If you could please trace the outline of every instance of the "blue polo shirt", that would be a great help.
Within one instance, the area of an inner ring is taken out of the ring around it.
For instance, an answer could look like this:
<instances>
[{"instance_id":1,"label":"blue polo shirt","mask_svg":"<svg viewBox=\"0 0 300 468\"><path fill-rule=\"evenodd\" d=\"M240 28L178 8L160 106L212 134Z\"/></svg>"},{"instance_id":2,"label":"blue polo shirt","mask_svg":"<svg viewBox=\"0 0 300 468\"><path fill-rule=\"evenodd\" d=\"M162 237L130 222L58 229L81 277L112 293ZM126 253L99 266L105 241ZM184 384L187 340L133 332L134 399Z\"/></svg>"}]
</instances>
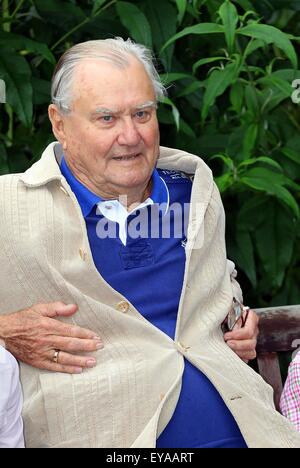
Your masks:
<instances>
[{"instance_id":1,"label":"blue polo shirt","mask_svg":"<svg viewBox=\"0 0 300 468\"><path fill-rule=\"evenodd\" d=\"M186 233L188 218L187 214L191 195L192 183L185 175L174 171L155 169L152 176L152 191L150 197L132 213L128 213L118 201L104 200L89 190L74 177L63 158L61 165L61 171L76 196L81 208L86 224L88 236L95 265L101 275L110 286L126 297L147 320L174 339L179 304L182 288L185 269L185 253ZM234 419L217 391L205 375L185 359L185 366L180 397L171 421L157 440L157 448L246 448L246 444Z\"/></svg>"}]
</instances>

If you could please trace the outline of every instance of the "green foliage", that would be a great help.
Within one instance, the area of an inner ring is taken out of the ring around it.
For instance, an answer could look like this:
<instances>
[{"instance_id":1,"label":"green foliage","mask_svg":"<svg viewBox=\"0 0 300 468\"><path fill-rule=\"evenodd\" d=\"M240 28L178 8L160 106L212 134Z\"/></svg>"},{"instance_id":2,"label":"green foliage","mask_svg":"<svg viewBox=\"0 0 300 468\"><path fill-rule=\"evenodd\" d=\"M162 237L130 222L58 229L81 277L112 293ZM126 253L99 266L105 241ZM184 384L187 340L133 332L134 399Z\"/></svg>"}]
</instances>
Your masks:
<instances>
[{"instance_id":1,"label":"green foliage","mask_svg":"<svg viewBox=\"0 0 300 468\"><path fill-rule=\"evenodd\" d=\"M260 306L300 303L300 242L300 216L299 211L300 177L300 116L299 105L292 101L292 94L299 99L300 93L292 84L294 80L299 79L298 58L300 35L300 2L296 0L89 0L2 0L0 14L0 78L5 80L7 89L7 104L0 106L0 174L23 171L37 159L48 142L53 139L47 116L47 108L50 98L50 81L54 66L59 56L73 44L81 41L117 36L130 37L154 49L163 81L169 89L169 97L160 104L159 113L162 135L162 144L181 148L201 156L212 168L223 198L227 214L227 242L229 254L242 272L242 281L247 302Z\"/></svg>"}]
</instances>

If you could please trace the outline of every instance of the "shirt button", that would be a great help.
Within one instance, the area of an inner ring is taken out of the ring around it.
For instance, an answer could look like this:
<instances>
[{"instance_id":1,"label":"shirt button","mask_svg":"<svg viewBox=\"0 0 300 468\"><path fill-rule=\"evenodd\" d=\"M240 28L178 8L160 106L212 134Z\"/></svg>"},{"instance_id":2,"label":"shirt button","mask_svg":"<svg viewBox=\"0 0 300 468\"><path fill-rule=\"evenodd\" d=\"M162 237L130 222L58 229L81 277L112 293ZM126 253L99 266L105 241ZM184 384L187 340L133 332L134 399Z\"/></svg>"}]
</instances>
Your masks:
<instances>
[{"instance_id":1,"label":"shirt button","mask_svg":"<svg viewBox=\"0 0 300 468\"><path fill-rule=\"evenodd\" d=\"M176 344L177 348L180 352L185 353L191 348L187 346L186 346L180 342L176 342Z\"/></svg>"},{"instance_id":2,"label":"shirt button","mask_svg":"<svg viewBox=\"0 0 300 468\"><path fill-rule=\"evenodd\" d=\"M116 309L121 312L123 313L127 313L129 309L130 306L128 302L124 301L119 302L116 306Z\"/></svg>"},{"instance_id":3,"label":"shirt button","mask_svg":"<svg viewBox=\"0 0 300 468\"><path fill-rule=\"evenodd\" d=\"M79 250L79 254L82 260L85 261L87 256L87 254L81 247Z\"/></svg>"}]
</instances>

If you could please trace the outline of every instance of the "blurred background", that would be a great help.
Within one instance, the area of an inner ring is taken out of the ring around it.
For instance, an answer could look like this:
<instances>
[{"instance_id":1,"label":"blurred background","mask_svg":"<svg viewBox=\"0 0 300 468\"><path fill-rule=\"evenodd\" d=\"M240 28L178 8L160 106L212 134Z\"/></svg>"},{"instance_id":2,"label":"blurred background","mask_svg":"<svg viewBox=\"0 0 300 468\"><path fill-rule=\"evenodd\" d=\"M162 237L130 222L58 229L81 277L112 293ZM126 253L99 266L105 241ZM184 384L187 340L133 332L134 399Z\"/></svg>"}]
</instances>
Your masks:
<instances>
[{"instance_id":1,"label":"blurred background","mask_svg":"<svg viewBox=\"0 0 300 468\"><path fill-rule=\"evenodd\" d=\"M212 168L223 199L227 216L227 238L228 256L236 263L246 303L254 307L300 304L300 209L300 73L298 61L300 42L300 0L138 0L132 1L110 0L0 0L0 78L6 82L6 104L0 104L0 174L24 171L39 158L46 145L54 140L46 111L50 100L50 81L56 62L61 54L72 45L79 42L116 36L129 37L153 49L158 69L170 95L160 104L158 114L161 127L161 145L180 148L200 156Z\"/></svg>"}]
</instances>

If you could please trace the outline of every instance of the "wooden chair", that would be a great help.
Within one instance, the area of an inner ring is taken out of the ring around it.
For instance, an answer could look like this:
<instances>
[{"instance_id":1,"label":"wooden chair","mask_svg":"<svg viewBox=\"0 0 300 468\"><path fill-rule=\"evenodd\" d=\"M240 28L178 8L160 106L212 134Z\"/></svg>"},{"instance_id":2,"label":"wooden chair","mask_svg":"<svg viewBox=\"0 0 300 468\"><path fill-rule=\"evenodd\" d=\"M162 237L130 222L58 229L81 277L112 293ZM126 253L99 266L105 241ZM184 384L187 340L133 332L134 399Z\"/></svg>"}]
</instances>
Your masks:
<instances>
[{"instance_id":1,"label":"wooden chair","mask_svg":"<svg viewBox=\"0 0 300 468\"><path fill-rule=\"evenodd\" d=\"M300 348L300 305L294 306L286 306L273 308L255 309L259 316L260 320L259 329L260 327L260 334L258 339L257 356L257 360L259 372L263 379L273 387L274 391L274 400L277 410L279 410L280 397L283 389L283 385L279 363L278 352L293 352Z\"/></svg>"}]
</instances>

